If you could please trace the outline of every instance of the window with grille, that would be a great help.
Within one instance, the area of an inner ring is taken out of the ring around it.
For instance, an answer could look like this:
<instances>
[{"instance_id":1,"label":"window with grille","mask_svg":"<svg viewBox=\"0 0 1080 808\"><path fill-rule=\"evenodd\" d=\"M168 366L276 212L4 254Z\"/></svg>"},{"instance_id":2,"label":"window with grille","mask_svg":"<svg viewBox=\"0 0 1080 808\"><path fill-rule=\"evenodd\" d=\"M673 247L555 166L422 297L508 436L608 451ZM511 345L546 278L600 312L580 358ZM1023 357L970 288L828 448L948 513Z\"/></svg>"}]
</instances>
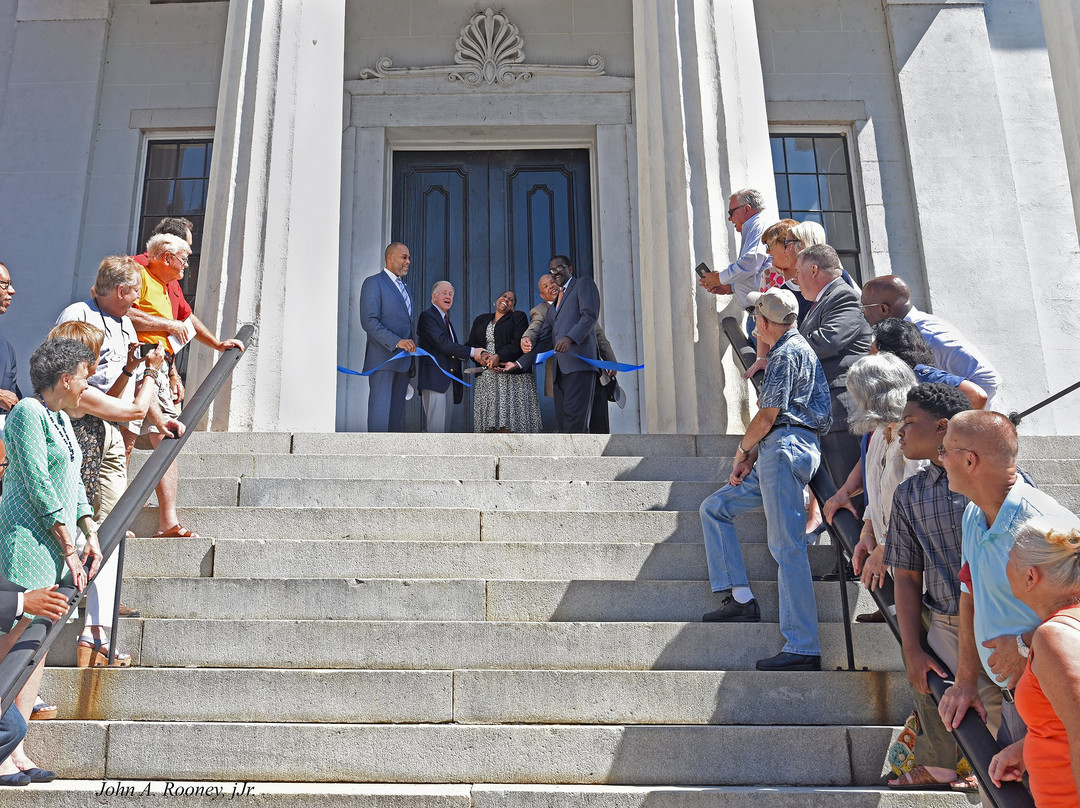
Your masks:
<instances>
[{"instance_id":1,"label":"window with grille","mask_svg":"<svg viewBox=\"0 0 1080 808\"><path fill-rule=\"evenodd\" d=\"M846 135L838 134L775 134L770 136L779 217L800 221L813 220L824 226L828 243L835 248L845 269L861 284L861 250Z\"/></svg>"},{"instance_id":2,"label":"window with grille","mask_svg":"<svg viewBox=\"0 0 1080 808\"><path fill-rule=\"evenodd\" d=\"M142 252L155 225L164 217L185 217L193 223L193 238L192 253L181 286L188 301L193 303L199 274L199 260L205 214L212 147L212 139L151 140L148 146L138 230L138 252Z\"/></svg>"}]
</instances>

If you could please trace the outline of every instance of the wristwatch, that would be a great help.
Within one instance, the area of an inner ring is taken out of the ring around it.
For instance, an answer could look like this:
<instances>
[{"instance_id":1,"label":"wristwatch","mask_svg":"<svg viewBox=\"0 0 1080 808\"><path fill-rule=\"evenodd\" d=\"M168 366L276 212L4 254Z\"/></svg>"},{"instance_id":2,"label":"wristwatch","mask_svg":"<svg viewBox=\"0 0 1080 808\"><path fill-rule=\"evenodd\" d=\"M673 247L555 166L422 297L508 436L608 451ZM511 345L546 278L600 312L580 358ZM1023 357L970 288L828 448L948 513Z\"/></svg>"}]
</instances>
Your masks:
<instances>
[{"instance_id":1,"label":"wristwatch","mask_svg":"<svg viewBox=\"0 0 1080 808\"><path fill-rule=\"evenodd\" d=\"M1023 640L1022 634L1016 636L1018 651L1021 657L1028 658L1030 653L1030 648Z\"/></svg>"}]
</instances>

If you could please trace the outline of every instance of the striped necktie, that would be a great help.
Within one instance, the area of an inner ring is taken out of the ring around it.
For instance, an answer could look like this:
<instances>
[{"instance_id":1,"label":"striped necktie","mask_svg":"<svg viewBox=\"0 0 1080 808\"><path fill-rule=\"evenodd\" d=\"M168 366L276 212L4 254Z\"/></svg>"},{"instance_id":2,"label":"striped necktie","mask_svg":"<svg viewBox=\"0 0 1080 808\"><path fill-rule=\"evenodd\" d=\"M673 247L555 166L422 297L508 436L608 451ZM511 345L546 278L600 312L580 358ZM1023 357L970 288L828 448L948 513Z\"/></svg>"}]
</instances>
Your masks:
<instances>
[{"instance_id":1,"label":"striped necktie","mask_svg":"<svg viewBox=\"0 0 1080 808\"><path fill-rule=\"evenodd\" d=\"M413 314L413 309L411 299L406 286L401 278L397 278L397 284L405 302L410 319Z\"/></svg>"}]
</instances>

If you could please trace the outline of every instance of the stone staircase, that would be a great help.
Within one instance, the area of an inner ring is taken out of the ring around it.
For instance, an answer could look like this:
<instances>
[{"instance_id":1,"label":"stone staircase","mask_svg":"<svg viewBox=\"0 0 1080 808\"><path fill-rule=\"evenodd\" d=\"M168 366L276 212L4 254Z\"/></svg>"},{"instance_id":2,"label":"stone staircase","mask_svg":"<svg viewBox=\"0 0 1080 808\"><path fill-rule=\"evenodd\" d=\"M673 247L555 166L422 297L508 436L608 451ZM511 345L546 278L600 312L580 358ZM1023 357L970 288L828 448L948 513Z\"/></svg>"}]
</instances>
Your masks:
<instances>
[{"instance_id":1,"label":"stone staircase","mask_svg":"<svg viewBox=\"0 0 1080 808\"><path fill-rule=\"evenodd\" d=\"M853 625L858 672L835 671L846 662L837 583L816 585L825 672L761 674L752 663L779 650L775 574L760 514L749 514L739 525L764 618L761 624L717 625L697 622L719 600L709 592L697 505L725 479L737 438L723 436L315 435L195 434L181 459L181 520L207 538L184 540L140 538L129 542L124 601L142 608L143 619L122 621L120 645L138 664L129 670L74 670L72 640L51 653L42 693L61 710L58 721L32 723L29 751L67 780L0 792L0 805L82 806L125 803L116 786L160 795L167 781L197 781L205 790L148 798L139 805L207 805L206 785L219 786L229 798L235 781L252 781L255 790L232 804L537 808L711 808L715 806L962 806L970 800L957 794L891 793L880 788L883 753L911 707L898 649L884 625ZM1035 456L1058 458L1025 463L1040 481L1054 479L1067 502L1080 484L1075 440L1030 439ZM832 567L832 547L811 547L815 572ZM157 522L149 507L134 527L146 536ZM850 585L857 612L872 609L869 599Z\"/></svg>"}]
</instances>

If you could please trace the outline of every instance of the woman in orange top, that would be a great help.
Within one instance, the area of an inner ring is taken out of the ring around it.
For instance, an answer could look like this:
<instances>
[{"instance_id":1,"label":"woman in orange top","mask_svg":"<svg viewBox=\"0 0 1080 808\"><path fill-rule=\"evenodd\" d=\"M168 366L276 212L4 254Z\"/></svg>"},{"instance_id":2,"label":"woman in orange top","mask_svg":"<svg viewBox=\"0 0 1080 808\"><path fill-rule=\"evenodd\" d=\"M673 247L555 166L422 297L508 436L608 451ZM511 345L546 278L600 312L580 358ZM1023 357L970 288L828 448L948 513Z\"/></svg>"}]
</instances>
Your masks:
<instances>
[{"instance_id":1,"label":"woman in orange top","mask_svg":"<svg viewBox=\"0 0 1080 808\"><path fill-rule=\"evenodd\" d=\"M1030 654L1023 643L1026 638L1018 638L1021 654L1028 656L1027 668L1016 687L1015 698L1018 711L1028 727L1026 738L1001 750L992 760L988 772L998 786L1002 780L1019 780L1026 768L1037 808L1078 808L1080 804L1080 629L1080 527L1075 524L1061 525L1045 517L1037 517L1019 529L1006 570L1014 595L1033 609L1042 620L1030 639Z\"/></svg>"}]
</instances>

